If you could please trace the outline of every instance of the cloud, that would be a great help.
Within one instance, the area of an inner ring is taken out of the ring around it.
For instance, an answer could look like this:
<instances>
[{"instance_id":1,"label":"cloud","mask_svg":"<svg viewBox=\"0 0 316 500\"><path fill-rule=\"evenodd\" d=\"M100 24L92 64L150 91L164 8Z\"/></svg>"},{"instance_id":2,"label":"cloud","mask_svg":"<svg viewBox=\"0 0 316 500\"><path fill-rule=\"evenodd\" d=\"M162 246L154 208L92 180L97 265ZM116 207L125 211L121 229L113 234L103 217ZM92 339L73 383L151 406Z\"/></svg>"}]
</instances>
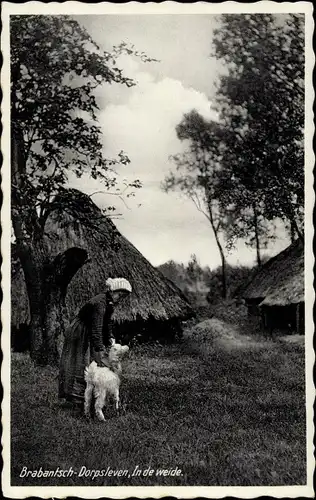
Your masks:
<instances>
[{"instance_id":1,"label":"cloud","mask_svg":"<svg viewBox=\"0 0 316 500\"><path fill-rule=\"evenodd\" d=\"M211 104L205 94L192 88L186 88L180 81L166 77L159 80L148 73L141 70L137 62L130 58L121 58L119 62L121 67L138 82L136 87L130 89L129 98L122 104L110 103L99 113L99 121L104 134L104 153L112 156L122 149L128 154L131 164L120 173L130 181L138 177L143 183L143 188L136 193L135 199L127 201L130 210L121 204L120 208L124 217L117 224L124 234L154 263L160 263L172 257L176 260L188 260L192 253L199 253L199 246L205 247L205 239L208 247L213 246L211 230L204 216L199 214L191 202L176 193L166 194L161 191L161 183L172 167L168 157L184 149L184 145L177 139L176 126L187 112L195 109L207 119L216 119L215 115L210 108ZM191 237L193 227L196 233L196 238ZM172 240L172 246L165 245Z\"/></svg>"},{"instance_id":2,"label":"cloud","mask_svg":"<svg viewBox=\"0 0 316 500\"><path fill-rule=\"evenodd\" d=\"M217 118L205 93L185 85L179 80L168 77L160 77L144 70L144 65L129 57L121 57L119 63L126 73L137 81L137 86L127 89L118 84L104 90L104 94L99 91L98 98L102 105L98 118L103 133L104 151L107 156L114 157L121 149L127 153L131 161L131 165L118 167L119 179L125 178L130 182L135 179L140 179L143 183L143 188L137 191L135 198L128 198L125 205L118 197L105 194L96 195L93 200L101 206L115 205L123 218L114 221L118 228L155 266L171 259L186 263L194 252L202 264L214 268L220 265L220 257L210 225L205 216L198 211L191 201L177 193L166 194L161 189L161 183L172 167L169 156L182 151L185 147L177 138L176 127L185 113L195 109L207 119ZM254 252L240 243L237 252L227 258L230 263L246 263L250 264L254 262ZM86 178L74 181L75 186L90 194L101 189L100 183Z\"/></svg>"},{"instance_id":3,"label":"cloud","mask_svg":"<svg viewBox=\"0 0 316 500\"><path fill-rule=\"evenodd\" d=\"M178 15L156 14L154 15L126 15L78 16L77 20L86 27L94 40L105 50L111 50L113 45L119 45L122 41L134 45L137 50L146 52L150 57L158 59L160 63L144 64L139 66L159 80L166 76L181 81L187 87L193 87L211 97L216 92L214 83L219 73L225 72L225 68L215 57L211 57L212 47L212 40L214 29L219 28L218 21L214 15ZM110 91L112 95L113 86Z\"/></svg>"},{"instance_id":4,"label":"cloud","mask_svg":"<svg viewBox=\"0 0 316 500\"><path fill-rule=\"evenodd\" d=\"M153 78L151 74L143 71L138 71L139 67L137 63L130 58L121 58L120 65L138 82L137 86L130 89L129 99L122 104L108 104L100 114L99 119L104 135L105 151L113 155L116 151L123 149L127 151L132 163L132 168L141 172L149 170L155 178L161 170L165 171L168 165L168 156L177 152L183 148L176 135L175 127L182 120L183 114L195 109L206 118L215 120L216 116L210 109L211 104L207 99L206 95L192 88L186 88L180 81L169 78L164 78L158 81Z\"/></svg>"}]
</instances>

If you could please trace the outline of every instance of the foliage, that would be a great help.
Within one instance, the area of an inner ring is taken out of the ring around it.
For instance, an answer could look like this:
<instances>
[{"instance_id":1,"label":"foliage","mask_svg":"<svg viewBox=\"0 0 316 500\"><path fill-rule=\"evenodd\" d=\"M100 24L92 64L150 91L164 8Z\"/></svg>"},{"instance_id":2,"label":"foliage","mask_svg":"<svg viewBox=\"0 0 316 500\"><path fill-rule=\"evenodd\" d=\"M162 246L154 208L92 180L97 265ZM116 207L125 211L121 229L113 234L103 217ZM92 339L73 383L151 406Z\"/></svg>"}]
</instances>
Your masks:
<instances>
[{"instance_id":1,"label":"foliage","mask_svg":"<svg viewBox=\"0 0 316 500\"><path fill-rule=\"evenodd\" d=\"M226 263L222 238L227 222L226 212L219 201L221 196L222 189L220 172L221 168L222 139L225 134L225 130L215 122L208 122L194 110L184 115L183 119L176 129L178 137L181 141L187 141L189 145L188 150L181 154L176 154L170 158L176 164L176 174L172 171L165 179L161 187L167 192L174 190L179 190L192 200L198 210L203 213L210 223L222 261L222 296L225 297L227 292L225 267Z\"/></svg>"},{"instance_id":2,"label":"foliage","mask_svg":"<svg viewBox=\"0 0 316 500\"><path fill-rule=\"evenodd\" d=\"M45 16L27 15L11 17L10 31L11 63L11 142L12 220L17 252L23 269L30 307L31 357L38 362L56 364L58 360L56 337L65 329L65 299L67 287L74 275L88 260L88 252L80 248L71 249L77 256L70 260L68 249L62 254L52 256L45 226L50 215L60 216L77 215L74 191L67 189L74 176L79 178L85 173L104 185L105 190L111 189L117 196L122 196L126 190L141 187L139 179L126 185L123 193L118 186L118 174L115 169L117 165L130 163L124 151L119 152L117 158L106 158L103 149L101 129L97 123L98 106L94 94L95 88L103 83L131 86L136 83L124 75L117 65L117 57L122 53L134 54L144 60L150 60L145 54L136 52L123 43L114 49L112 53L102 51L80 24L68 16ZM84 223L93 229L98 229L98 221L92 220L90 212L75 222ZM113 248L115 249L115 229L113 235ZM115 207L109 207L109 212L113 213Z\"/></svg>"},{"instance_id":3,"label":"foliage","mask_svg":"<svg viewBox=\"0 0 316 500\"><path fill-rule=\"evenodd\" d=\"M181 191L193 201L198 209L209 219L213 222L216 232L224 228L225 213L220 211L218 200L221 188L219 173L221 169L221 165L223 145L223 138L225 134L223 127L215 122L206 120L194 110L189 113L185 114L181 122L177 125L176 130L178 138L182 141L186 141L188 148L184 153L171 156L170 159L175 165L177 173L171 172L165 179L162 186L166 192L177 189Z\"/></svg>"},{"instance_id":4,"label":"foliage","mask_svg":"<svg viewBox=\"0 0 316 500\"><path fill-rule=\"evenodd\" d=\"M11 16L10 32L11 36L11 82L12 128L13 132L20 132L23 137L23 154L27 169L12 179L12 190L18 192L19 205L25 211L37 211L39 226L29 226L29 232L33 227L43 228L51 207L52 199L68 181L70 172L80 178L85 171L94 179L100 180L108 190L117 186L117 174L114 169L119 164L127 165L130 161L123 151L118 152L118 158L106 158L103 153L101 130L97 123L98 106L94 94L94 88L103 83L125 85L129 87L136 84L133 80L123 75L122 70L117 67L116 58L123 52L136 53L123 44L114 49L112 53L102 51L84 28L68 16ZM141 185L138 179L131 187L137 189ZM139 55L145 60L149 60L143 53Z\"/></svg>"},{"instance_id":5,"label":"foliage","mask_svg":"<svg viewBox=\"0 0 316 500\"><path fill-rule=\"evenodd\" d=\"M257 211L260 217L271 221L277 217L293 223L298 234L301 234L302 219L304 200L304 143L303 139L304 119L304 15L296 14L276 17L271 14L248 14L246 15L222 15L220 28L214 32L214 55L226 63L228 74L221 76L216 96L216 107L219 113L221 122L227 132L225 138L226 148L222 163L227 183L227 195L235 206L239 215L243 206L250 207L255 201ZM232 182L237 189L231 190Z\"/></svg>"},{"instance_id":6,"label":"foliage","mask_svg":"<svg viewBox=\"0 0 316 500\"><path fill-rule=\"evenodd\" d=\"M228 297L236 297L240 296L243 288L250 281L254 274L256 270L256 266L252 267L242 266L235 266L227 265L226 271L227 273ZM221 297L219 292L220 288L221 272L220 266L212 271L208 285L209 285L209 291L207 296L207 300L209 304L216 303Z\"/></svg>"},{"instance_id":7,"label":"foliage","mask_svg":"<svg viewBox=\"0 0 316 500\"><path fill-rule=\"evenodd\" d=\"M185 265L182 263L178 263L172 260L158 266L158 268L162 273L165 277L174 282L179 288L183 289L183 284L186 277L187 276L186 269Z\"/></svg>"},{"instance_id":8,"label":"foliage","mask_svg":"<svg viewBox=\"0 0 316 500\"><path fill-rule=\"evenodd\" d=\"M189 278L194 282L198 281L202 277L203 273L203 272L198 262L196 254L192 254L187 266L187 273Z\"/></svg>"},{"instance_id":9,"label":"foliage","mask_svg":"<svg viewBox=\"0 0 316 500\"><path fill-rule=\"evenodd\" d=\"M199 309L208 305L213 305L222 301L221 287L222 277L222 270L220 266L212 270L207 266L202 268L195 255L192 255L190 260L187 265L177 263L173 261L169 261L159 266L159 270L169 279L175 282L188 298L195 309ZM234 298L242 296L243 289L249 282L253 276L257 268L256 266L252 267L242 266L233 266L226 264L227 290L227 296Z\"/></svg>"},{"instance_id":10,"label":"foliage","mask_svg":"<svg viewBox=\"0 0 316 500\"><path fill-rule=\"evenodd\" d=\"M214 56L226 64L226 73L220 77L213 107L218 114L218 121L207 121L194 110L186 115L176 129L179 140L189 143L186 151L171 158L177 168L166 178L163 186L165 190L178 189L192 199L199 210L210 220L222 259L222 282L225 275L225 258L223 246L229 251L233 249L237 240L242 238L248 245L256 248L258 266L262 263L262 251L276 235L275 220L282 220L286 227L290 226L292 240L295 233L302 238L304 195L304 163L303 138L304 116L304 19L302 15L274 16L270 14L249 14L243 15L222 15L219 29L214 32Z\"/></svg>"}]
</instances>

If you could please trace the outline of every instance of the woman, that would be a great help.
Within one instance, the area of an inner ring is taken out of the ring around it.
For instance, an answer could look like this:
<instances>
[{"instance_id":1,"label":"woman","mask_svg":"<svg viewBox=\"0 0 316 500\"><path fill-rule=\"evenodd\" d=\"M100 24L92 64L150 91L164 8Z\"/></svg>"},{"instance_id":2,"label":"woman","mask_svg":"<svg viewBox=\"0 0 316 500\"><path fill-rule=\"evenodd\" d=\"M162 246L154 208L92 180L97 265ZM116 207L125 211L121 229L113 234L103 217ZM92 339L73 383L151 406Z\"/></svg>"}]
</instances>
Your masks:
<instances>
[{"instance_id":1,"label":"woman","mask_svg":"<svg viewBox=\"0 0 316 500\"><path fill-rule=\"evenodd\" d=\"M82 404L84 400L85 385L84 376L84 369L93 359L99 366L103 365L104 352L115 340L112 331L112 325L111 318L115 305L131 292L132 288L129 282L123 278L109 278L106 282L106 292L98 295L94 297L81 308L78 314L70 326L66 331L60 364L59 381L59 398L63 398L74 403Z\"/></svg>"}]
</instances>

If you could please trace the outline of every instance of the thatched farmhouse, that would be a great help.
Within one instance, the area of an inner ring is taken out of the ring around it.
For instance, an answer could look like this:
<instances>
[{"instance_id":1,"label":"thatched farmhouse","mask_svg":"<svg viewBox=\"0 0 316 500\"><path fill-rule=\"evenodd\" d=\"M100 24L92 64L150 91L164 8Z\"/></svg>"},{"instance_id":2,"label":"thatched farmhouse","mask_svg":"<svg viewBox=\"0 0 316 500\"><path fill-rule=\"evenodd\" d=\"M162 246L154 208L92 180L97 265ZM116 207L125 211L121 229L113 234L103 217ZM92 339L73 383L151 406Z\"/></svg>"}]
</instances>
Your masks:
<instances>
[{"instance_id":1,"label":"thatched farmhouse","mask_svg":"<svg viewBox=\"0 0 316 500\"><path fill-rule=\"evenodd\" d=\"M71 197L71 210L63 211L61 217L51 216L47 223L47 236L52 256L75 246L87 250L90 259L75 275L68 288L66 303L69 319L91 297L104 291L104 283L108 277L124 277L131 282L133 289L131 296L115 309L114 318L116 325L116 333L118 337L140 334L146 337L170 337L176 331L181 321L193 316L193 311L187 299L176 286L170 283L161 272L149 263L146 259L125 237L120 234L111 220L103 215L100 209L85 195L76 190L71 190L67 196ZM11 302L12 306L11 321L14 328L29 323L29 309L23 271L15 253L13 244L12 259L12 271Z\"/></svg>"},{"instance_id":2,"label":"thatched farmhouse","mask_svg":"<svg viewBox=\"0 0 316 500\"><path fill-rule=\"evenodd\" d=\"M249 315L257 316L261 319L263 327L272 331L275 329L286 331L294 331L304 334L304 305L305 301L304 296L304 245L302 241L298 239L283 251L268 261L260 268L244 291L243 296L247 305Z\"/></svg>"}]
</instances>

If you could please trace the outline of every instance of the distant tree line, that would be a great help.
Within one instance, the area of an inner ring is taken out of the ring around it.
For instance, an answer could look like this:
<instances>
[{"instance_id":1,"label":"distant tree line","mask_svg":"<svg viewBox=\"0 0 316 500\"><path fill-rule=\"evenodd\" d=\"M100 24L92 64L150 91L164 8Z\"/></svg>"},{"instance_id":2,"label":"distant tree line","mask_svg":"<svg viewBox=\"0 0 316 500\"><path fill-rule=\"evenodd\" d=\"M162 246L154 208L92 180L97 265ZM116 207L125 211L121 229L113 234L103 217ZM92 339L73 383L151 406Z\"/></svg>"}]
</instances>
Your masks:
<instances>
[{"instance_id":1,"label":"distant tree line","mask_svg":"<svg viewBox=\"0 0 316 500\"><path fill-rule=\"evenodd\" d=\"M193 305L197 308L207 304L212 305L222 300L221 286L222 276L221 265L212 270L207 266L203 267L199 264L197 257L193 253L187 265L171 260L157 267L165 276L176 284L185 294ZM226 269L227 289L226 298L241 298L244 287L249 283L257 269L257 265L251 267L238 265L234 266L227 264ZM267 259L263 258L264 262Z\"/></svg>"},{"instance_id":2,"label":"distant tree line","mask_svg":"<svg viewBox=\"0 0 316 500\"><path fill-rule=\"evenodd\" d=\"M171 160L175 167L165 179L162 188L166 191L179 190L192 200L198 209L209 220L221 259L221 296L226 297L228 293L228 279L227 252L235 247L237 240L241 239L256 250L257 266L262 265L262 251L276 235L276 225L285 227L292 241L304 237L303 219L304 209L304 16L300 14L277 15L267 14L221 15L219 28L214 32L212 56L224 62L226 70L219 78L213 109L218 115L218 120L208 121L194 110L185 115L176 128L178 137L186 146L186 151L172 156Z\"/></svg>"}]
</instances>

